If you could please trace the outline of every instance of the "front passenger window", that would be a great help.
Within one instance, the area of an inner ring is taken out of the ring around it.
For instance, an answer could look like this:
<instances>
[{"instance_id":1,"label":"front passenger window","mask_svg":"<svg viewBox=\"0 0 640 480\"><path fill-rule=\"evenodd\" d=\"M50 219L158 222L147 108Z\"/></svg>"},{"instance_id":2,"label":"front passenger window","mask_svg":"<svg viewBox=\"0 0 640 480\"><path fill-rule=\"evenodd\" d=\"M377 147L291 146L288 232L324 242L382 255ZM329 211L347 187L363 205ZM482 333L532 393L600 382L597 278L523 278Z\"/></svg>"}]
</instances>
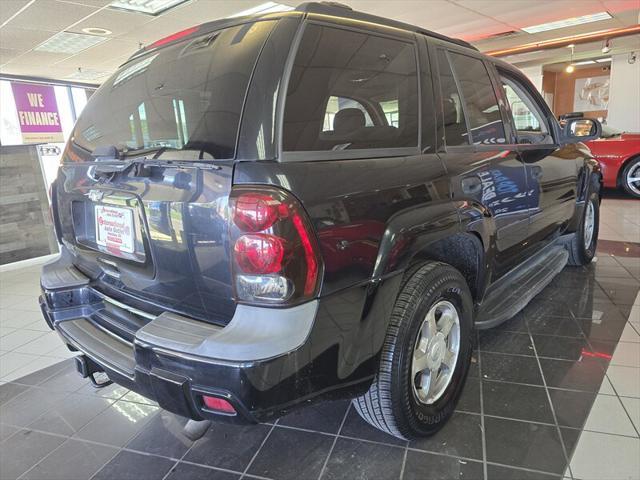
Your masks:
<instances>
[{"instance_id":1,"label":"front passenger window","mask_svg":"<svg viewBox=\"0 0 640 480\"><path fill-rule=\"evenodd\" d=\"M522 144L535 144L554 143L550 134L542 112L534 100L516 81L501 75L501 80L505 96L509 104L517 136L517 143Z\"/></svg>"}]
</instances>

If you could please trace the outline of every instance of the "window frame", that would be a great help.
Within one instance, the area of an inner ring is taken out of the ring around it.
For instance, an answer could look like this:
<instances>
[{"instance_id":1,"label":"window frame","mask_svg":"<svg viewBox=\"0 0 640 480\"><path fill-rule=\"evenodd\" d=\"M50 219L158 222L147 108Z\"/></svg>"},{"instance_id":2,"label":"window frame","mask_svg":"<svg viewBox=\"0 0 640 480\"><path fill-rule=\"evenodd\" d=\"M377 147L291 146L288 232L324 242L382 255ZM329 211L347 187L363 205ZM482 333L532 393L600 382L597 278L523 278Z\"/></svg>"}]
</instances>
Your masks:
<instances>
[{"instance_id":1,"label":"window frame","mask_svg":"<svg viewBox=\"0 0 640 480\"><path fill-rule=\"evenodd\" d=\"M504 102L504 95L499 91L495 76L495 69L493 64L481 53L436 39L428 38L430 53L435 59L432 69L432 75L437 105L437 129L444 129L444 121L442 107L442 86L440 80L440 72L437 57L439 49L444 51L450 66L462 104L462 108L469 138L472 139L469 127L469 121L466 109L466 100L449 54L451 52L467 56L482 62L486 68L496 99L504 128L506 143L491 145L469 143L465 145L447 146L445 141L436 136L437 152L442 153L460 153L467 152L471 153L480 152L494 151L498 148L508 145L512 145L513 139L513 130L509 119L505 117Z\"/></svg>"},{"instance_id":2,"label":"window frame","mask_svg":"<svg viewBox=\"0 0 640 480\"><path fill-rule=\"evenodd\" d=\"M511 131L509 146L522 150L541 149L539 148L551 149L558 148L560 144L558 140L560 137L560 128L553 114L541 95L533 86L529 80L519 71L507 64L501 64L495 61L486 62L491 66L492 77L497 89L499 97L502 101L503 117L505 117ZM518 143L517 132L510 105L502 88L502 76L506 77L525 93L540 111L549 135L553 141L552 143L539 144L522 144Z\"/></svg>"},{"instance_id":3,"label":"window frame","mask_svg":"<svg viewBox=\"0 0 640 480\"><path fill-rule=\"evenodd\" d=\"M535 118L539 125L540 130L531 130L531 133L536 134L549 134L549 129L543 113L531 97L516 82L507 76L498 73L498 74L502 88L509 87L519 100L527 109L530 114ZM513 123L513 129L516 135L516 143L518 143L518 132L523 131L519 129L517 123L513 109L513 104L509 101L509 97L505 94L506 99L505 110L510 112Z\"/></svg>"},{"instance_id":4,"label":"window frame","mask_svg":"<svg viewBox=\"0 0 640 480\"><path fill-rule=\"evenodd\" d=\"M414 53L416 73L416 88L418 99L422 98L422 83L421 79L422 67L418 42L417 34L384 27L376 26L376 30L356 26L350 23L339 23L312 17L306 19L302 22L290 49L283 76L282 86L278 93L277 110L278 119L277 124L277 160L283 162L316 161L350 159L364 159L383 158L401 156L411 156L420 154L422 147L422 114L422 102L418 102L417 109L417 126L415 134L416 146L406 147L391 147L345 150L286 151L283 146L284 132L284 119L288 90L295 62L304 33L309 25L313 25L384 38L405 43L411 45Z\"/></svg>"}]
</instances>

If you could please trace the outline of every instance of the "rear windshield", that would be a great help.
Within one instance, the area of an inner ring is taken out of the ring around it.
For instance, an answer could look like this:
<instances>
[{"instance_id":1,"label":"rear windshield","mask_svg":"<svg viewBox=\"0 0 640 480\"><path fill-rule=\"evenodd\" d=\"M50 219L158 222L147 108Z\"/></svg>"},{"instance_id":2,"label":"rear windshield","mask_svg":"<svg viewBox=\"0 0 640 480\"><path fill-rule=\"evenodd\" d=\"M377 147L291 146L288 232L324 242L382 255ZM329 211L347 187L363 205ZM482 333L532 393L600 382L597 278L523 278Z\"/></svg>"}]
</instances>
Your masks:
<instances>
[{"instance_id":1,"label":"rear windshield","mask_svg":"<svg viewBox=\"0 0 640 480\"><path fill-rule=\"evenodd\" d=\"M93 152L99 147L115 147L122 157L157 151L158 155L168 152L181 159L229 159L234 157L236 140L244 98L252 71L258 55L275 22L261 21L232 27L178 43L129 62L122 67L93 95L75 126L72 142L89 152Z\"/></svg>"}]
</instances>

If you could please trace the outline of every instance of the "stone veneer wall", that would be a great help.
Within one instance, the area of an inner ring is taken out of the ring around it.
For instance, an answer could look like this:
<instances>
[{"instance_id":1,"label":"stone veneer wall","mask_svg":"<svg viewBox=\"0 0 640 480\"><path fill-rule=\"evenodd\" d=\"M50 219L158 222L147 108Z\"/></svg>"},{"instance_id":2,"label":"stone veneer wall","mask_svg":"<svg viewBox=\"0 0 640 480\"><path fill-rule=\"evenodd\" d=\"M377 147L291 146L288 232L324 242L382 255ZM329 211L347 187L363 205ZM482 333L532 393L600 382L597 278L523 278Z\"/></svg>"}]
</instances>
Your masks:
<instances>
[{"instance_id":1,"label":"stone veneer wall","mask_svg":"<svg viewBox=\"0 0 640 480\"><path fill-rule=\"evenodd\" d=\"M58 247L51 222L47 194L36 145L21 145L19 146L0 146L0 264L5 264L58 252Z\"/></svg>"}]
</instances>

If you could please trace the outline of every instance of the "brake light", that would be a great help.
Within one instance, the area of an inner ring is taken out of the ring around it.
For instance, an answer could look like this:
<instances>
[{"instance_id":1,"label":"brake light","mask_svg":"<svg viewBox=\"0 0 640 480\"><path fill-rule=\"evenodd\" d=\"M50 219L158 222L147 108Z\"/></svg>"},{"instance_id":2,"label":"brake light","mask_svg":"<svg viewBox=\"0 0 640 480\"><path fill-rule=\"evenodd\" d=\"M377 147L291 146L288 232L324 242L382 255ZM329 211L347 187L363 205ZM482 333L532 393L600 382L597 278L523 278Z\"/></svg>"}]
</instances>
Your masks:
<instances>
[{"instance_id":1,"label":"brake light","mask_svg":"<svg viewBox=\"0 0 640 480\"><path fill-rule=\"evenodd\" d=\"M281 270L285 251L284 240L274 235L262 234L255 234L253 235L242 235L236 242L234 247L235 257L238 264L243 272L254 274L268 274L275 273Z\"/></svg>"},{"instance_id":2,"label":"brake light","mask_svg":"<svg viewBox=\"0 0 640 480\"><path fill-rule=\"evenodd\" d=\"M200 27L199 26L195 26L184 30L180 31L158 40L147 46L144 50L148 50L159 47L178 40L198 31Z\"/></svg>"},{"instance_id":3,"label":"brake light","mask_svg":"<svg viewBox=\"0 0 640 480\"><path fill-rule=\"evenodd\" d=\"M241 230L251 232L256 232L264 230L270 227L281 217L285 217L288 213L286 205L268 195L260 193L247 193L240 196L236 201L233 218L235 223Z\"/></svg>"},{"instance_id":4,"label":"brake light","mask_svg":"<svg viewBox=\"0 0 640 480\"><path fill-rule=\"evenodd\" d=\"M316 240L306 215L302 207L294 197L284 191L270 187L234 187L230 199L231 224L230 229L233 252L233 265L234 283L236 299L241 302L278 304L287 303L299 303L311 298L317 293L321 265Z\"/></svg>"}]
</instances>

